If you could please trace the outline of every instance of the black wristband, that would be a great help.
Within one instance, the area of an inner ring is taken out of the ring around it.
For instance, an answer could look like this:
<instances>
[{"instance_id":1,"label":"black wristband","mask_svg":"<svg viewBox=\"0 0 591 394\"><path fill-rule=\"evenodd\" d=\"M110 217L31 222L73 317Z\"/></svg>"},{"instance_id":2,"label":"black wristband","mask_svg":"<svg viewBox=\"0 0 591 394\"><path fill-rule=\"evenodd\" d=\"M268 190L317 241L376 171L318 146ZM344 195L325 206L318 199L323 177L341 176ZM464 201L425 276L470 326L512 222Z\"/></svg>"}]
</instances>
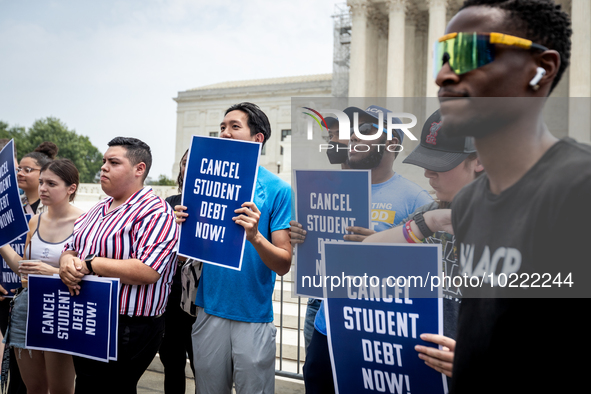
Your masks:
<instances>
[{"instance_id":1,"label":"black wristband","mask_svg":"<svg viewBox=\"0 0 591 394\"><path fill-rule=\"evenodd\" d=\"M93 274L94 272L92 268L91 262L96 256L96 254L90 254L92 255L88 255L84 260L87 266L88 271L89 269L90 274Z\"/></svg>"},{"instance_id":2,"label":"black wristband","mask_svg":"<svg viewBox=\"0 0 591 394\"><path fill-rule=\"evenodd\" d=\"M413 218L415 222L422 234L424 238L427 238L433 235L434 233L427 225L424 219L423 212L419 212L415 214Z\"/></svg>"}]
</instances>

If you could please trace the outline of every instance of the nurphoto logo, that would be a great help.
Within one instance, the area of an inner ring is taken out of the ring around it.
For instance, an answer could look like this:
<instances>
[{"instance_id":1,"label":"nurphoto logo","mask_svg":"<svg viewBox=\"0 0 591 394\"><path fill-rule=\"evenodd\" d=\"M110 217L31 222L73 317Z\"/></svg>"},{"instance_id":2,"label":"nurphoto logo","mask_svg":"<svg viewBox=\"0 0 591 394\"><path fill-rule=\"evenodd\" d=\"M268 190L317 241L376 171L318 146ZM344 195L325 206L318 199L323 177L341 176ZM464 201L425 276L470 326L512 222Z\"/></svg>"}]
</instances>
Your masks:
<instances>
[{"instance_id":1,"label":"nurphoto logo","mask_svg":"<svg viewBox=\"0 0 591 394\"><path fill-rule=\"evenodd\" d=\"M359 112L353 112L353 126L351 127L350 118L342 111L334 109L325 109L321 112L334 115L338 121L339 140L349 140L353 133L359 140L366 141L373 141L379 139L384 131L386 133L388 142L393 139L393 130L397 130L398 133L402 132L409 138L414 141L418 139L408 130L417 125L417 120L416 116L410 113L397 113L389 112L385 115L382 111L376 110L375 115L379 118L376 125L376 132L372 134L362 133L359 129ZM309 117L307 120L307 140L313 140L314 123L318 124L321 132L324 129L329 129L328 125L323 115L318 111L308 107L301 107L307 111L302 112ZM339 149L338 145L329 144L319 144L319 153L323 150ZM354 149L367 149L362 151L370 150L370 146L366 144L355 144ZM410 119L410 123L399 123L401 118ZM377 127L377 125L384 125L384 119L386 116L386 128ZM397 145L401 148L397 151L402 151L402 145Z\"/></svg>"}]
</instances>

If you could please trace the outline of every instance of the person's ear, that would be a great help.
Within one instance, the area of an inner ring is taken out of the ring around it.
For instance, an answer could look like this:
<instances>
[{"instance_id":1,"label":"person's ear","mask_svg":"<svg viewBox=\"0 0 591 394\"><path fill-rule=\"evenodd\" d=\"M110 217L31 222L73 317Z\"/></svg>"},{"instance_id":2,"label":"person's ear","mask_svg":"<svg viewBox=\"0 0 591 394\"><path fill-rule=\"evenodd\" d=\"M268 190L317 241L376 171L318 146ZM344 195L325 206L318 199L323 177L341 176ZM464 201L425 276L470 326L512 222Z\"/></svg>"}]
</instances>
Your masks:
<instances>
[{"instance_id":1,"label":"person's ear","mask_svg":"<svg viewBox=\"0 0 591 394\"><path fill-rule=\"evenodd\" d=\"M555 50L546 50L538 56L536 64L532 66L531 72L532 76L530 83L530 86L534 91L547 86L549 90L560 68L561 62L560 54ZM531 83L536 82L532 85Z\"/></svg>"},{"instance_id":2,"label":"person's ear","mask_svg":"<svg viewBox=\"0 0 591 394\"><path fill-rule=\"evenodd\" d=\"M386 147L388 147L390 145L400 145L400 142L398 138L397 137L393 137L392 140L386 140ZM397 150L399 149L395 149L393 150Z\"/></svg>"},{"instance_id":3,"label":"person's ear","mask_svg":"<svg viewBox=\"0 0 591 394\"><path fill-rule=\"evenodd\" d=\"M77 185L75 184L73 184L68 187L68 191L67 192L69 196L70 194L70 196L75 193L77 189Z\"/></svg>"},{"instance_id":4,"label":"person's ear","mask_svg":"<svg viewBox=\"0 0 591 394\"><path fill-rule=\"evenodd\" d=\"M264 137L263 133L259 133L261 132L257 133L254 137L255 137L255 142L263 143L264 141Z\"/></svg>"},{"instance_id":5,"label":"person's ear","mask_svg":"<svg viewBox=\"0 0 591 394\"><path fill-rule=\"evenodd\" d=\"M146 171L146 164L143 162L139 162L135 167L135 176L143 179L145 171Z\"/></svg>"},{"instance_id":6,"label":"person's ear","mask_svg":"<svg viewBox=\"0 0 591 394\"><path fill-rule=\"evenodd\" d=\"M474 172L477 173L484 171L484 168L479 158L478 157L472 162Z\"/></svg>"}]
</instances>

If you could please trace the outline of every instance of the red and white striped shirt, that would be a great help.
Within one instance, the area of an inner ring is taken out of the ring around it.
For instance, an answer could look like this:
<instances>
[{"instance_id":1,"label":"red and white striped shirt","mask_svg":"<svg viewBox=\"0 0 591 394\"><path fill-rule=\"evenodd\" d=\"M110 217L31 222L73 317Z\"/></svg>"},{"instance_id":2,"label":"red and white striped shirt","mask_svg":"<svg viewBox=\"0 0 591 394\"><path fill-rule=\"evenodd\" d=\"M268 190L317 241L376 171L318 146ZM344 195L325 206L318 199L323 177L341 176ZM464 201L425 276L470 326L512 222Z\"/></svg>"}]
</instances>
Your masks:
<instances>
[{"instance_id":1,"label":"red and white striped shirt","mask_svg":"<svg viewBox=\"0 0 591 394\"><path fill-rule=\"evenodd\" d=\"M107 213L113 199L109 197L101 201L78 219L75 224L72 242L66 245L65 250L77 251L79 258L84 259L87 255L95 253L99 257L121 260L138 259L158 272L162 276L156 283L148 285L135 285L121 284L119 314L131 316L156 316L162 314L166 307L176 266L176 246L178 235L178 227L174 220L174 213L171 207L161 198L154 195L150 187L145 187L132 195L125 203Z\"/></svg>"}]
</instances>

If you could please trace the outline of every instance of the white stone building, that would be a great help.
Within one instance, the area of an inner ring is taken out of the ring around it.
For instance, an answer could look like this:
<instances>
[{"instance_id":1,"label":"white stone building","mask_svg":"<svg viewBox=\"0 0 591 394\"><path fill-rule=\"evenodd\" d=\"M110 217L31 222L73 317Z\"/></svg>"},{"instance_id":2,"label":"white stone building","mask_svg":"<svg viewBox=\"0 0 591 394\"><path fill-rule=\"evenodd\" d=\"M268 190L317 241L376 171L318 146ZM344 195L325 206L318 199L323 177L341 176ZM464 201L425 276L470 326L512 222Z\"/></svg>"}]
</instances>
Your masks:
<instances>
[{"instance_id":1,"label":"white stone building","mask_svg":"<svg viewBox=\"0 0 591 394\"><path fill-rule=\"evenodd\" d=\"M434 44L444 33L446 25L459 9L464 0L348 0L351 17L350 60L348 97L436 97L438 88L432 74L433 65L432 50ZM589 99L578 99L591 97L591 1L587 0L555 0L571 16L573 29L571 63L551 96L563 100L553 100L546 117L551 129L557 137L570 136L582 142L591 142L591 108Z\"/></svg>"},{"instance_id":2,"label":"white stone building","mask_svg":"<svg viewBox=\"0 0 591 394\"><path fill-rule=\"evenodd\" d=\"M443 35L447 23L459 9L464 0L347 0L347 5L338 5L335 13L333 74L316 75L220 83L187 90L178 94L176 146L173 175L177 174L179 160L187 147L191 135L216 135L225 108L240 101L256 102L270 118L273 134L261 159L261 164L271 171L277 172L278 162L283 176L288 181L285 135L290 128L290 97L436 97L437 89L432 73L432 50L434 42ZM555 0L571 15L573 28L571 63L551 96L553 100L546 107L546 120L552 132L558 137L570 136L582 142L591 142L591 19L591 0ZM424 101L408 100L403 109L424 118L434 110ZM412 150L417 143L406 141L403 156ZM420 134L420 125L414 132ZM422 183L420 177L412 180Z\"/></svg>"},{"instance_id":3,"label":"white stone building","mask_svg":"<svg viewBox=\"0 0 591 394\"><path fill-rule=\"evenodd\" d=\"M220 124L224 116L225 110L234 104L247 101L257 104L269 118L272 132L271 138L266 142L259 163L273 173L282 173L282 178L290 182L291 154L291 97L325 97L331 95L331 74L314 75L227 82L214 84L187 90L179 93L174 100L178 103L177 110L177 124L175 158L172 174L178 174L179 164L180 159L189 146L192 135L211 136L219 136Z\"/></svg>"}]
</instances>

